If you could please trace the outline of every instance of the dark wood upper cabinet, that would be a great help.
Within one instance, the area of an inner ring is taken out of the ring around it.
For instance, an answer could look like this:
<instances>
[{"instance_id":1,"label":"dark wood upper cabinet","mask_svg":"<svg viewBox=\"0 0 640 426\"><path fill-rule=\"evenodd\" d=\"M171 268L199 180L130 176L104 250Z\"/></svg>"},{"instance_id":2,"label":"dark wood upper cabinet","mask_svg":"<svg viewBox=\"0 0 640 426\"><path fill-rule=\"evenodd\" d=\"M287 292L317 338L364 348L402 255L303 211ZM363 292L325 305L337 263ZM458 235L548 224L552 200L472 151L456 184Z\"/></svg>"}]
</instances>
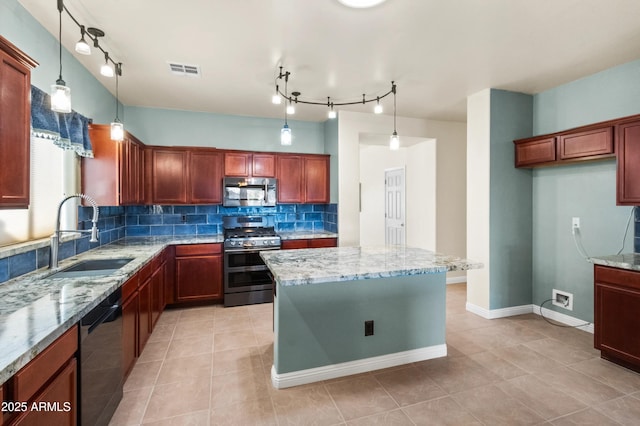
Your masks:
<instances>
[{"instance_id":1,"label":"dark wood upper cabinet","mask_svg":"<svg viewBox=\"0 0 640 426\"><path fill-rule=\"evenodd\" d=\"M556 161L556 141L555 137L545 137L543 138L532 138L515 141L515 167L524 167L552 162Z\"/></svg>"},{"instance_id":2,"label":"dark wood upper cabinet","mask_svg":"<svg viewBox=\"0 0 640 426\"><path fill-rule=\"evenodd\" d=\"M304 189L303 174L304 162L303 157L296 155L287 155L283 154L277 156L277 168L276 168L278 183L278 192L277 197L279 203L300 203L304 202Z\"/></svg>"},{"instance_id":3,"label":"dark wood upper cabinet","mask_svg":"<svg viewBox=\"0 0 640 426\"><path fill-rule=\"evenodd\" d=\"M30 169L30 73L38 64L32 59L0 35L0 208L29 208Z\"/></svg>"},{"instance_id":4,"label":"dark wood upper cabinet","mask_svg":"<svg viewBox=\"0 0 640 426\"><path fill-rule=\"evenodd\" d=\"M187 176L188 154L187 150L183 149L162 148L154 147L152 154L152 202L158 204L185 204L187 201Z\"/></svg>"},{"instance_id":5,"label":"dark wood upper cabinet","mask_svg":"<svg viewBox=\"0 0 640 426\"><path fill-rule=\"evenodd\" d=\"M617 205L640 205L640 120L637 120L616 125L617 176Z\"/></svg>"},{"instance_id":6,"label":"dark wood upper cabinet","mask_svg":"<svg viewBox=\"0 0 640 426\"><path fill-rule=\"evenodd\" d=\"M561 160L567 160L580 158L584 160L591 158L600 158L614 154L613 133L613 126L607 126L607 127L563 135L558 136L558 158Z\"/></svg>"},{"instance_id":7,"label":"dark wood upper cabinet","mask_svg":"<svg viewBox=\"0 0 640 426\"><path fill-rule=\"evenodd\" d=\"M223 175L222 171L223 155L220 151L201 149L203 150L191 151L189 154L189 202L195 204L218 204L222 202L222 181Z\"/></svg>"},{"instance_id":8,"label":"dark wood upper cabinet","mask_svg":"<svg viewBox=\"0 0 640 426\"><path fill-rule=\"evenodd\" d=\"M328 156L304 156L304 170L305 192L305 202L310 203L329 203L329 160Z\"/></svg>"},{"instance_id":9,"label":"dark wood upper cabinet","mask_svg":"<svg viewBox=\"0 0 640 426\"><path fill-rule=\"evenodd\" d=\"M275 154L266 153L235 151L226 151L224 155L224 175L231 177L275 177Z\"/></svg>"},{"instance_id":10,"label":"dark wood upper cabinet","mask_svg":"<svg viewBox=\"0 0 640 426\"><path fill-rule=\"evenodd\" d=\"M110 126L103 124L93 124L88 127L92 144L93 158L83 157L81 161L82 191L96 200L99 205L106 206L129 205L143 204L145 200L144 145L132 135L126 132L123 141L118 142L110 139Z\"/></svg>"}]
</instances>

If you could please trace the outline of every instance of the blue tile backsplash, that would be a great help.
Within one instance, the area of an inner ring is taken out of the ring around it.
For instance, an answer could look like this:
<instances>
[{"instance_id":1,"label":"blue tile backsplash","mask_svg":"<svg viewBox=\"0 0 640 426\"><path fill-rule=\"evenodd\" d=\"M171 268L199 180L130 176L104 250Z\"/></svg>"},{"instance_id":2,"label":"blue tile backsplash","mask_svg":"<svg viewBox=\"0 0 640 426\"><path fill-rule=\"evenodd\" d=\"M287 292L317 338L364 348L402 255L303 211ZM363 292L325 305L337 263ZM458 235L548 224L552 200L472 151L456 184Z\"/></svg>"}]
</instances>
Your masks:
<instances>
[{"instance_id":1,"label":"blue tile backsplash","mask_svg":"<svg viewBox=\"0 0 640 426\"><path fill-rule=\"evenodd\" d=\"M280 204L275 207L225 207L217 205L203 205L100 207L98 221L99 243L89 243L89 235L60 244L59 260L82 253L90 249L113 242L126 236L195 235L213 235L222 233L222 217L226 215L274 215L277 232L296 231L321 231L338 232L337 221L337 204ZM49 263L49 247L42 247L34 250L0 259L0 283L40 268L46 267ZM92 207L78 207L78 229L91 230L93 213ZM636 252L638 248L640 215L636 211Z\"/></svg>"}]
</instances>

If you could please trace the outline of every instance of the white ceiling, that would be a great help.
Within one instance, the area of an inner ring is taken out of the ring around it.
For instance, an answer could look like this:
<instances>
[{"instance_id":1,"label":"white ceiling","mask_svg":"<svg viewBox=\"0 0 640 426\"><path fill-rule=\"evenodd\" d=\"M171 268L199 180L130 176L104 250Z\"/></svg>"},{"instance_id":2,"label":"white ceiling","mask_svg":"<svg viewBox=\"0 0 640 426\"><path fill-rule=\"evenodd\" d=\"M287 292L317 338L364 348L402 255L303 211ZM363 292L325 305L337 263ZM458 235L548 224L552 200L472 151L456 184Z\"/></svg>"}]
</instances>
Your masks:
<instances>
[{"instance_id":1,"label":"white ceiling","mask_svg":"<svg viewBox=\"0 0 640 426\"><path fill-rule=\"evenodd\" d=\"M284 110L270 102L279 65L292 72L288 91L299 90L303 97L325 102L327 95L336 101L351 101L388 92L393 79L398 86L397 109L398 116L464 121L466 117L466 96L489 87L534 94L611 67L640 58L640 0L389 0L371 9L349 9L336 0L186 0L181 2L162 0L65 0L65 5L83 25L101 28L107 33L101 44L123 67L119 93L122 103L130 105L265 117L283 117ZM55 0L19 0L22 5L57 38L58 20ZM114 94L116 82L100 75L98 69L104 58L96 51L89 57L73 54ZM202 78L177 77L168 72L168 60L201 67ZM71 52L81 33L68 16L63 16L63 44ZM325 121L326 108L299 105L294 119ZM370 105L349 108L358 111L370 111ZM392 102L385 102L385 113L392 112Z\"/></svg>"}]
</instances>

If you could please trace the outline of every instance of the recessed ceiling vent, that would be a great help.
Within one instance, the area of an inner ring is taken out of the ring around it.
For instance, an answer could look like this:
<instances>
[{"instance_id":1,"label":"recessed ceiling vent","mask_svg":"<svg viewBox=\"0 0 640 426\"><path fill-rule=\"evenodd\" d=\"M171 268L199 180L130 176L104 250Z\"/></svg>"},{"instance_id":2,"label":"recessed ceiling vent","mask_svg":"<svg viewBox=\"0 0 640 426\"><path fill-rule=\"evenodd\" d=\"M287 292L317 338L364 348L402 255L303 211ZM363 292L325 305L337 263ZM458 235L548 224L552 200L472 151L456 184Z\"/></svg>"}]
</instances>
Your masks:
<instances>
[{"instance_id":1,"label":"recessed ceiling vent","mask_svg":"<svg viewBox=\"0 0 640 426\"><path fill-rule=\"evenodd\" d=\"M201 77L201 72L199 66L182 64L174 62L169 62L170 72L175 75L179 75L193 77Z\"/></svg>"}]
</instances>

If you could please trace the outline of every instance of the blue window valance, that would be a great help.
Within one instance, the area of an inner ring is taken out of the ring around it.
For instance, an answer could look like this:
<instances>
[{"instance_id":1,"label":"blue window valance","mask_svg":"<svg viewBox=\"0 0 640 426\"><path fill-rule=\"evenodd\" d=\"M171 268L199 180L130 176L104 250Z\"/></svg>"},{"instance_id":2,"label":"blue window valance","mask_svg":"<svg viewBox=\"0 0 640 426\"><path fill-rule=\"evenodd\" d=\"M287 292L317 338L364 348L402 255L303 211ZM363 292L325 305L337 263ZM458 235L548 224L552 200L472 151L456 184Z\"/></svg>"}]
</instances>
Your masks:
<instances>
[{"instance_id":1,"label":"blue window valance","mask_svg":"<svg viewBox=\"0 0 640 426\"><path fill-rule=\"evenodd\" d=\"M93 157L92 149L88 129L91 120L72 110L70 113L58 113L51 110L50 105L50 95L32 85L31 88L31 133L33 137L42 138L52 140L54 144L64 149L75 151L79 156L86 157Z\"/></svg>"}]
</instances>

